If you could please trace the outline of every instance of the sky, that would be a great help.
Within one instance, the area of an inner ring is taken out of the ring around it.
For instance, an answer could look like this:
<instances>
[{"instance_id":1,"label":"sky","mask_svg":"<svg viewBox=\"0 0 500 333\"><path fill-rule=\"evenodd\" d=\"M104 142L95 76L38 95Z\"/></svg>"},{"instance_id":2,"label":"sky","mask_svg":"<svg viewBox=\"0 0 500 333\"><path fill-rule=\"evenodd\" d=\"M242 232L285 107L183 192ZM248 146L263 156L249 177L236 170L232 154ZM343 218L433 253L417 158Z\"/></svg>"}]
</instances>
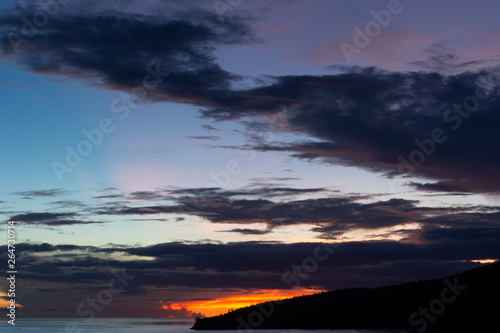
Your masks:
<instances>
[{"instance_id":1,"label":"sky","mask_svg":"<svg viewBox=\"0 0 500 333\"><path fill-rule=\"evenodd\" d=\"M500 138L500 43L497 1L391 0L273 0L141 1L13 0L0 4L0 107L2 118L0 197L2 244L6 245L8 221L16 221L17 308L23 317L160 317L181 318L214 315L259 302L347 287L373 287L422 279L439 278L500 259L500 157L498 153ZM2 281L0 305L8 304L7 283Z\"/></svg>"}]
</instances>

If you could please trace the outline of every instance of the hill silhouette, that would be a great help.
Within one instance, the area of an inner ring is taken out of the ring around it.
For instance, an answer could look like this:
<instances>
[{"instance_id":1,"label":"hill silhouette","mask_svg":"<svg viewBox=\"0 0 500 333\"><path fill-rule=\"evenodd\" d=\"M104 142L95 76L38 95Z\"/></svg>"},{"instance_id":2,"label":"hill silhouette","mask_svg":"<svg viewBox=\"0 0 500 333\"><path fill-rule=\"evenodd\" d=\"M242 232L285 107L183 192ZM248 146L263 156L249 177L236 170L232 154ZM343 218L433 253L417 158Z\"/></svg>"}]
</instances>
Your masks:
<instances>
[{"instance_id":1,"label":"hill silhouette","mask_svg":"<svg viewBox=\"0 0 500 333\"><path fill-rule=\"evenodd\" d=\"M325 292L278 301L268 302L235 310L226 314L197 320L192 329L199 330L227 330L236 329L243 330L266 329L404 329L413 332L476 332L487 329L498 332L499 322L497 318L500 313L500 262L472 269L446 278L415 282L376 288L352 288Z\"/></svg>"}]
</instances>

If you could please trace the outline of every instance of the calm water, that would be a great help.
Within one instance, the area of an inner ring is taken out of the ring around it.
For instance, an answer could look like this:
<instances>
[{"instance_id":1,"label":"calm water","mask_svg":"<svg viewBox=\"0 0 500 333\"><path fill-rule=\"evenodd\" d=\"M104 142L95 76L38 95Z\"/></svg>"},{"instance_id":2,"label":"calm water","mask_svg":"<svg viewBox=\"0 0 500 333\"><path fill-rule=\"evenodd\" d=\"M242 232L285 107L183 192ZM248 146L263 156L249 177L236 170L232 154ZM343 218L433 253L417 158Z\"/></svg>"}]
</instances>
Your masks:
<instances>
[{"instance_id":1,"label":"calm water","mask_svg":"<svg viewBox=\"0 0 500 333\"><path fill-rule=\"evenodd\" d=\"M198 332L221 333L234 333L238 331L199 331L189 330L192 326L193 322L189 320L155 319L154 321L150 318L103 318L87 321L80 318L76 319L66 319L18 319L15 326L9 325L5 319L0 324L0 332L42 332L73 333L85 332L100 333L138 332L145 333L161 332L166 333L194 333ZM326 333L330 332L339 333L380 333L384 332L399 333L401 331L361 330L291 330L254 330L258 333Z\"/></svg>"}]
</instances>

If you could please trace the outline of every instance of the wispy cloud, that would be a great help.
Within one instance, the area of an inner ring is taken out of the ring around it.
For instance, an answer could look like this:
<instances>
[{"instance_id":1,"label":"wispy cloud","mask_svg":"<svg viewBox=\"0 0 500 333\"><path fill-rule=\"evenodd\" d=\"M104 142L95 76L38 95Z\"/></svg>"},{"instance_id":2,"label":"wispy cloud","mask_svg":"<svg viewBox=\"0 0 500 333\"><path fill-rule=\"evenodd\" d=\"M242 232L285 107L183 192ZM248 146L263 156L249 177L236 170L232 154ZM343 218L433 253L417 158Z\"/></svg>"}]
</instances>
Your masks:
<instances>
[{"instance_id":1,"label":"wispy cloud","mask_svg":"<svg viewBox=\"0 0 500 333\"><path fill-rule=\"evenodd\" d=\"M59 226L66 225L90 224L101 223L103 222L89 221L78 219L79 214L75 213L55 213L42 212L38 213L27 213L14 215L9 218L10 221L15 221L21 223L33 225Z\"/></svg>"},{"instance_id":2,"label":"wispy cloud","mask_svg":"<svg viewBox=\"0 0 500 333\"><path fill-rule=\"evenodd\" d=\"M29 197L57 197L66 195L70 193L69 191L61 189L50 189L48 190L43 190L25 191L21 191L12 193L12 194L20 196Z\"/></svg>"},{"instance_id":3,"label":"wispy cloud","mask_svg":"<svg viewBox=\"0 0 500 333\"><path fill-rule=\"evenodd\" d=\"M11 83L0 82L0 87L10 88L17 89L24 89L25 87L23 85Z\"/></svg>"}]
</instances>

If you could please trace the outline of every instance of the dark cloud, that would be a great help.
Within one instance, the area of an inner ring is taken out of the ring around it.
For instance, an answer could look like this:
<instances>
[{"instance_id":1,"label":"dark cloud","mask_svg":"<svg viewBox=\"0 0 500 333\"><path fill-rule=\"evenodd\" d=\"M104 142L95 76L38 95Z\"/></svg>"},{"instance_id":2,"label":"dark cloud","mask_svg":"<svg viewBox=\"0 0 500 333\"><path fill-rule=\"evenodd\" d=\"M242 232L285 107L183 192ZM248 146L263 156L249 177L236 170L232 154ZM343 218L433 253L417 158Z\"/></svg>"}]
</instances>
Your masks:
<instances>
[{"instance_id":1,"label":"dark cloud","mask_svg":"<svg viewBox=\"0 0 500 333\"><path fill-rule=\"evenodd\" d=\"M99 281L106 282L109 269L123 268L137 277L134 283L143 288L150 286L194 288L209 288L287 289L292 286L282 281L282 274L294 265L302 265L304 259L313 256L320 243L297 243L293 244L254 242L243 242L222 244L204 243L190 244L175 242L139 247L96 248L83 246L79 247L71 246L67 247L45 244L38 245L20 244L19 248L23 256L24 279L57 283L67 282L92 284ZM387 241L365 242L347 242L338 246L328 245L333 251L326 261L319 263L318 271L303 281L303 286L313 286L329 289L357 285L384 285L388 280L401 282L414 279L438 277L476 265L469 260L500 258L500 250L497 245L499 233L480 239L465 239L457 238L444 243L418 245ZM102 253L118 255L139 256L125 260L102 259ZM48 252L44 257L37 255L38 251ZM139 257L153 257L155 260L143 260Z\"/></svg>"},{"instance_id":2,"label":"dark cloud","mask_svg":"<svg viewBox=\"0 0 500 333\"><path fill-rule=\"evenodd\" d=\"M241 199L229 200L221 198L205 199L203 208L198 209L200 215L214 223L234 223L245 224L262 223L266 224L268 230L289 225L309 225L312 231L320 233L324 238L336 238L343 233L357 229L376 229L404 224L418 220L418 210L412 201L394 199L387 201L381 201L370 204L361 204L350 198L340 198L326 198L288 201L284 202L276 202L259 199L249 200ZM186 199L185 204L189 205L190 201Z\"/></svg>"},{"instance_id":3,"label":"dark cloud","mask_svg":"<svg viewBox=\"0 0 500 333\"><path fill-rule=\"evenodd\" d=\"M77 78L103 88L127 91L143 85L146 77L159 86L148 91L147 101L174 101L200 106L202 116L214 120L237 120L247 126L250 145L231 148L286 152L297 158L366 169L390 177L413 175L434 180L430 182L410 182L408 186L421 191L460 194L498 192L500 188L498 143L500 139L500 100L498 92L498 67L465 72L466 68L477 67L485 62L464 62L446 50L429 49L427 60L413 62L428 72L390 72L375 68L334 67L335 75L288 75L257 78L255 87L239 90L234 88L241 75L224 70L216 61L216 47L255 42L249 19L227 15L222 21L217 13L180 5L154 15L141 11L123 12L109 6L104 12L73 3L30 38L23 37L23 17L32 17L38 7L18 5L0 14L0 50L2 59L11 61L35 73ZM386 237L397 237L402 241L345 242L306 279L302 280L302 286L330 289L399 283L414 279L442 277L478 265L470 260L500 258L500 212L498 207L477 206L425 207L419 201L396 198L388 200L371 196L344 195L325 188L299 188L260 185L256 187L228 190L217 188L174 189L98 195L95 199L124 199L125 204L81 207L83 212L10 212L10 219L25 224L54 226L95 223L81 218L92 215L123 216L140 215L144 218L162 214L182 214L174 220L180 223L192 215L223 226L238 224L242 227L221 231L250 235L268 235L276 228L293 225L305 226L323 239L341 239L346 232L362 229L372 231L387 227L398 227L402 229L387 232ZM174 242L145 246L108 245L104 247L19 243L25 289L21 288L21 300L67 302L68 291L87 296L108 286L112 270L125 269L136 278L126 293L134 297L157 296L150 290L218 290L287 289L292 286L282 281L282 274L313 255L318 243L241 242L229 243L191 243ZM262 134L277 130L303 136L302 140L290 142L267 142ZM58 197L69 193L59 189L15 192L25 198ZM65 209L76 206L76 202L59 200L51 203ZM435 130L447 138L441 143L429 143ZM410 161L421 155L421 164L403 165L400 158ZM476 111L468 112L474 97L481 97ZM294 178L270 177L275 181L298 180ZM264 227L260 230L246 227L256 223ZM211 125L202 125L206 131L217 130ZM217 137L208 135L190 138L209 139ZM12 32L20 44L12 44ZM167 310L173 311L171 304L166 303ZM29 296L30 288L38 292ZM119 191L113 187L104 191ZM314 198L301 199L306 194Z\"/></svg>"},{"instance_id":4,"label":"dark cloud","mask_svg":"<svg viewBox=\"0 0 500 333\"><path fill-rule=\"evenodd\" d=\"M363 168L382 173L388 177L412 175L454 183L468 192L498 192L500 159L496 153L496 143L500 138L497 129L500 123L500 99L496 90L498 69L470 72L447 76L434 73L409 72L405 73L383 71L372 68L352 68L336 75L314 76L293 76L277 77L274 84L246 91L248 95L266 96L266 100L256 98L254 108L234 106L226 108L211 108L204 111L206 116L220 119L269 114L277 99L286 105L286 113L281 119L289 130L315 138L318 140L287 143L265 143L248 145L247 149L289 152L297 158ZM435 129L447 138L444 142L430 143ZM477 111L467 112L474 100L478 102ZM465 117L454 111L454 105L462 106ZM477 88L482 99L475 98Z\"/></svg>"},{"instance_id":5,"label":"dark cloud","mask_svg":"<svg viewBox=\"0 0 500 333\"><path fill-rule=\"evenodd\" d=\"M497 230L500 217L500 208L493 206L485 206L459 205L443 207L427 207L419 201L396 198L385 200L377 200L377 195L345 194L323 188L302 188L261 186L227 190L216 188L163 189L155 191L133 192L124 196L146 202L121 204L111 206L87 208L86 214L114 216L145 216L147 220L152 220L153 215L158 222L171 220L160 215L182 215L175 217L176 221L185 221L189 215L200 217L213 224L239 224L244 226L257 223L263 225L264 229L243 228L224 229L220 231L238 233L244 235L262 235L271 233L276 228L295 225L308 227L310 231L317 233L319 238L328 239L341 239L345 233L360 229L369 230L380 235L380 228L395 227L401 229L385 235L387 237L394 236L406 238L410 241L430 241L426 232L449 228L487 228L487 232ZM415 230L406 229L405 225L418 223L422 228ZM441 190L453 191L463 189L444 186ZM48 213L44 214L42 219L56 219ZM314 195L318 197L303 199L301 195ZM426 184L412 184L412 186L433 186ZM168 204L161 204L161 200L168 201ZM465 194L461 192L450 192L456 194ZM429 190L437 191L437 187Z\"/></svg>"},{"instance_id":6,"label":"dark cloud","mask_svg":"<svg viewBox=\"0 0 500 333\"><path fill-rule=\"evenodd\" d=\"M113 194L109 195L106 195L94 196L95 199L118 199L123 198L123 195L119 194Z\"/></svg>"},{"instance_id":7,"label":"dark cloud","mask_svg":"<svg viewBox=\"0 0 500 333\"><path fill-rule=\"evenodd\" d=\"M213 51L219 46L255 42L249 20L231 15L221 21L215 12L172 6L172 13L152 15L112 11L96 14L92 11L67 12L52 18L46 27L41 27L36 37L20 45L18 54L14 52L8 34L12 32L21 35L20 17L30 17L34 8L18 6L14 11L6 11L0 18L0 46L3 58L13 60L34 72L69 76L100 83L104 87L128 91L143 84L144 77L153 70L160 73L161 84L147 95L147 99L156 101L168 99L203 107L201 116L217 120L242 120L250 117L265 116L269 123L249 122L258 132L274 130L286 131L305 136L301 142L266 143L261 136L245 148L266 151L284 151L297 158L361 168L380 173L388 177L413 175L441 182L448 182L473 193L496 192L500 191L500 158L496 151L500 136L498 129L500 122L500 100L497 88L499 67L463 71L483 63L462 61L454 54L440 46L428 49L426 61L414 63L426 68L429 72L392 72L374 68L330 66L337 74L316 76L308 75L265 76L256 87L236 91L233 84L242 77L237 74L227 72L218 65ZM267 126L276 122L281 126ZM205 124L205 129L214 129Z\"/></svg>"},{"instance_id":8,"label":"dark cloud","mask_svg":"<svg viewBox=\"0 0 500 333\"><path fill-rule=\"evenodd\" d=\"M231 232L243 235L260 235L271 234L275 229L294 225L304 227L313 232L321 239L343 239L344 234L357 230L372 230L374 235L389 237L395 236L413 242L422 242L435 241L439 239L436 235L445 234L448 228L458 228L464 230L471 228L481 228L483 234L494 233L500 220L500 210L494 206L485 206L459 205L443 207L427 207L418 201L394 198L386 200L378 199L376 195L346 194L325 188L302 188L262 185L228 190L217 188L208 188L160 189L152 191L139 191L121 194L116 198L125 198L126 202L92 206L76 201L62 201L50 202L56 210L49 212L10 213L10 220L36 225L56 226L95 223L104 223L96 216L109 216L106 220L115 216L129 216L133 221L152 220L162 222L175 221L180 222L188 220L188 216L197 216L210 223L223 225L238 224L242 226L230 229L221 228L220 232ZM466 195L463 188L441 183L413 183L408 184L421 190ZM395 227L394 231L382 235L381 228ZM406 224L420 224L420 229L407 229ZM263 229L250 228L250 224L261 224ZM74 212L67 212L71 207Z\"/></svg>"},{"instance_id":9,"label":"dark cloud","mask_svg":"<svg viewBox=\"0 0 500 333\"><path fill-rule=\"evenodd\" d=\"M114 187L108 187L100 189L102 191L120 191L118 188Z\"/></svg>"},{"instance_id":10,"label":"dark cloud","mask_svg":"<svg viewBox=\"0 0 500 333\"><path fill-rule=\"evenodd\" d=\"M163 306L163 308L165 311L165 316L169 318L189 318L203 317L205 316L200 313L196 313L187 309L186 307L182 307L179 309L177 308L177 304L173 302L162 302Z\"/></svg>"},{"instance_id":11,"label":"dark cloud","mask_svg":"<svg viewBox=\"0 0 500 333\"><path fill-rule=\"evenodd\" d=\"M154 81L151 77L156 75L160 85L151 89L148 99L155 100L168 98L179 101L186 101L196 104L209 104L220 90L228 90L233 81L240 77L226 71L216 64L213 52L215 46L253 42L253 38L250 30L242 19L228 16L223 21L212 11L205 12L199 9L180 9L173 6L170 12L151 14L129 13L114 11L98 13L83 9L76 11L66 10L64 14L55 15L50 18L50 24L38 28L36 36L28 39L23 37L21 17L32 17L37 9L33 6L18 6L0 16L0 48L3 58L12 60L34 72L45 74L79 77L111 89L126 90L143 86L145 77L149 75L147 81ZM13 35L23 39L18 45L10 43Z\"/></svg>"},{"instance_id":12,"label":"dark cloud","mask_svg":"<svg viewBox=\"0 0 500 333\"><path fill-rule=\"evenodd\" d=\"M196 195L200 195L214 193L219 191L223 189L216 187L205 187L203 188L189 188L177 189L171 190L172 195L173 194L179 194L183 195L187 194Z\"/></svg>"},{"instance_id":13,"label":"dark cloud","mask_svg":"<svg viewBox=\"0 0 500 333\"><path fill-rule=\"evenodd\" d=\"M202 125L202 128L205 130L213 131L217 131L218 129L210 125Z\"/></svg>"},{"instance_id":14,"label":"dark cloud","mask_svg":"<svg viewBox=\"0 0 500 333\"><path fill-rule=\"evenodd\" d=\"M8 83L0 82L0 87L10 88L17 89L24 89L25 87L19 84L12 83Z\"/></svg>"},{"instance_id":15,"label":"dark cloud","mask_svg":"<svg viewBox=\"0 0 500 333\"><path fill-rule=\"evenodd\" d=\"M308 288L334 289L363 286L372 287L405 282L413 280L438 278L481 265L471 260L500 258L500 231L469 228L453 230L443 228L441 234L437 228L426 233L427 241L418 243L386 241L345 242L339 245L314 243L247 242L220 243L198 242L175 242L142 246L110 244L104 247L65 245L21 243L15 248L23 259L19 264L24 274L18 297L26 308L37 309L41 308L74 309L89 297L95 297L96 293L108 287L109 281L121 272L134 279L128 281L126 289L113 296L113 305L108 308L116 314L124 313L119 304L145 304L150 314L158 300L181 299L174 296L181 292L184 299L206 299L207 293L220 297L225 293L243 293L254 290L271 289L291 289L295 283L282 277L285 272L300 281L300 286ZM307 273L303 268L313 258L319 246L321 256L325 254L327 247L333 251L326 259L320 262L315 272ZM297 267L305 278L299 279L297 275ZM469 238L466 234L473 234L475 238Z\"/></svg>"},{"instance_id":16,"label":"dark cloud","mask_svg":"<svg viewBox=\"0 0 500 333\"><path fill-rule=\"evenodd\" d=\"M127 195L125 199L134 200L144 200L146 201L160 199L164 199L166 196L164 192L160 191L135 191L137 192L132 192Z\"/></svg>"},{"instance_id":17,"label":"dark cloud","mask_svg":"<svg viewBox=\"0 0 500 333\"><path fill-rule=\"evenodd\" d=\"M51 205L54 205L58 207L56 208L64 208L68 209L73 208L71 209L79 208L83 208L87 206L82 202L77 200L59 200L57 201L50 202Z\"/></svg>"},{"instance_id":18,"label":"dark cloud","mask_svg":"<svg viewBox=\"0 0 500 333\"><path fill-rule=\"evenodd\" d=\"M310 194L327 192L334 193L339 191L334 191L323 188L297 188L278 186L263 185L261 183L256 186L232 190L224 190L220 188L194 188L174 190L170 192L173 195L192 195L200 197L215 196L222 198L241 197L255 197L260 198L264 197L271 198L275 198L287 196L293 196L301 194Z\"/></svg>"},{"instance_id":19,"label":"dark cloud","mask_svg":"<svg viewBox=\"0 0 500 333\"><path fill-rule=\"evenodd\" d=\"M419 60L408 63L431 72L436 72L441 74L450 75L467 70L483 67L492 62L497 63L499 59L498 56L487 59L481 59L462 61L458 55L451 49L446 47L443 43L435 43L424 49L423 51L425 55L425 60Z\"/></svg>"},{"instance_id":20,"label":"dark cloud","mask_svg":"<svg viewBox=\"0 0 500 333\"><path fill-rule=\"evenodd\" d=\"M298 180L302 180L302 178L294 177L257 177L253 178L247 179L255 183L263 183L269 181L280 181L278 182L285 181Z\"/></svg>"},{"instance_id":21,"label":"dark cloud","mask_svg":"<svg viewBox=\"0 0 500 333\"><path fill-rule=\"evenodd\" d=\"M70 251L77 250L86 251L91 250L96 251L97 249L96 247L88 246L68 245L70 244L58 245L54 245L47 243L36 244L34 243L24 243L22 248L20 250L21 252L32 253L48 252L59 251Z\"/></svg>"},{"instance_id":22,"label":"dark cloud","mask_svg":"<svg viewBox=\"0 0 500 333\"><path fill-rule=\"evenodd\" d=\"M167 205L152 205L136 207L122 206L101 208L97 210L95 214L106 215L146 215L169 214L183 214L196 215L207 219L214 223L264 223L268 225L268 229L281 226L296 224L315 224L323 222L333 222L337 218L333 215L333 210L342 211L351 211L359 205L353 202L356 197L294 201L293 197L304 194L336 193L339 191L330 191L324 188L311 188L307 189L284 187L258 187L229 190L223 190L219 188L207 188L175 189L169 191L171 204ZM248 229L241 232L249 234ZM354 221L349 225L354 228ZM337 205L338 208L328 207ZM146 197L152 197L149 193ZM286 202L280 201L286 198ZM350 204L354 205L347 209ZM342 208L342 204L347 205ZM376 228L374 223L372 227Z\"/></svg>"}]
</instances>

